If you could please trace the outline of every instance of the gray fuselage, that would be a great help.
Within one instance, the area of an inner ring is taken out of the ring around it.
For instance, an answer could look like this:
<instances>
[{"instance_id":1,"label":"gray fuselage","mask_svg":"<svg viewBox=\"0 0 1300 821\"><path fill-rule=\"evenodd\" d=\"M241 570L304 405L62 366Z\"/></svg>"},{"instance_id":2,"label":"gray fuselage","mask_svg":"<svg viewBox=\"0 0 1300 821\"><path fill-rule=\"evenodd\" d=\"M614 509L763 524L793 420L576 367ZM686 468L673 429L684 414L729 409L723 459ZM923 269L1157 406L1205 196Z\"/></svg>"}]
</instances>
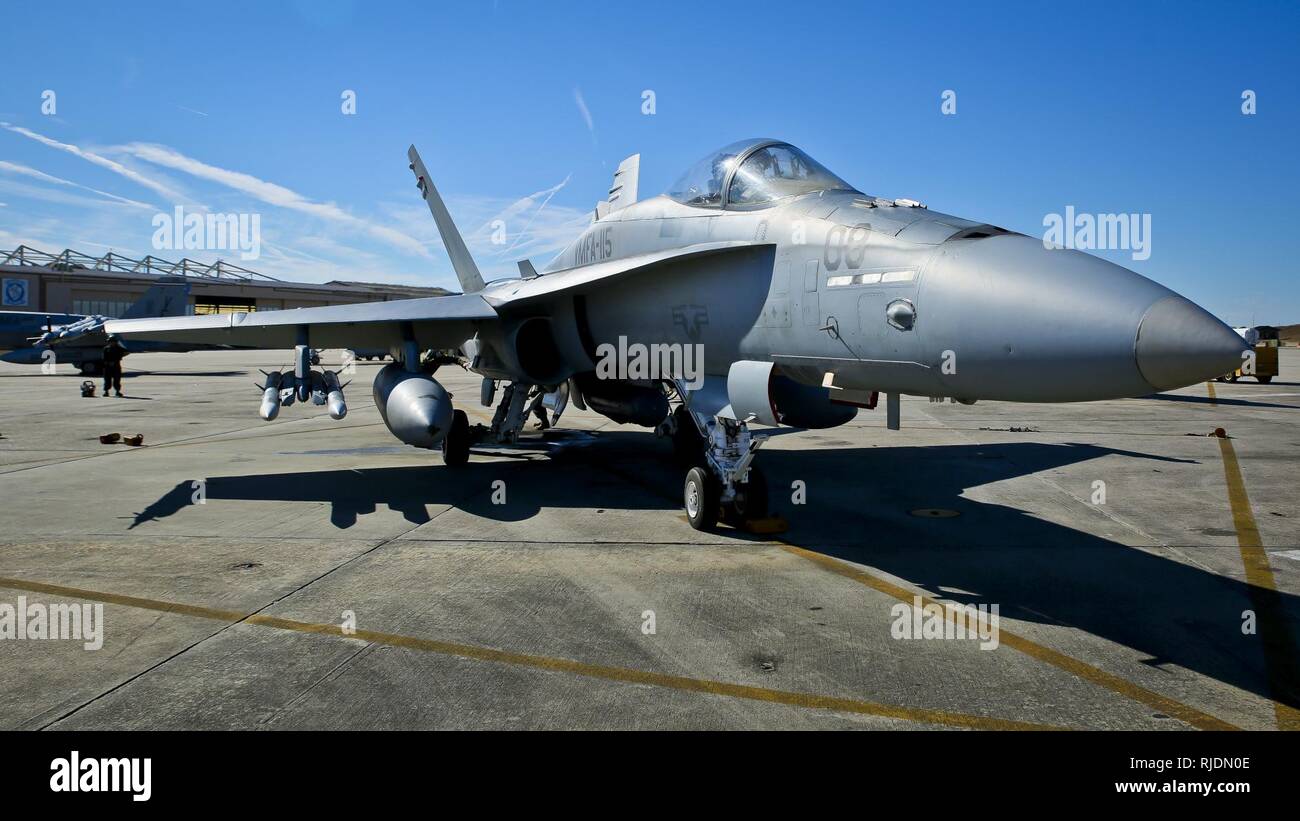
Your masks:
<instances>
[{"instance_id":1,"label":"gray fuselage","mask_svg":"<svg viewBox=\"0 0 1300 821\"><path fill-rule=\"evenodd\" d=\"M701 343L706 374L723 375L738 358L775 362L780 373L808 385L820 385L831 372L837 387L958 398L1046 402L1091 400L1144 395L1205 379L1236 366L1243 346L1230 328L1170 290L1123 267L1074 250L1049 248L1040 240L915 206L897 205L852 191L824 191L793 197L764 208L741 210L693 207L662 196L633 204L591 224L545 271L554 271L706 243L732 241L771 244L742 261L671 265L591 296L585 317L591 342ZM912 316L910 327L890 320L891 305ZM484 297L511 288L511 283L493 283Z\"/></svg>"}]
</instances>

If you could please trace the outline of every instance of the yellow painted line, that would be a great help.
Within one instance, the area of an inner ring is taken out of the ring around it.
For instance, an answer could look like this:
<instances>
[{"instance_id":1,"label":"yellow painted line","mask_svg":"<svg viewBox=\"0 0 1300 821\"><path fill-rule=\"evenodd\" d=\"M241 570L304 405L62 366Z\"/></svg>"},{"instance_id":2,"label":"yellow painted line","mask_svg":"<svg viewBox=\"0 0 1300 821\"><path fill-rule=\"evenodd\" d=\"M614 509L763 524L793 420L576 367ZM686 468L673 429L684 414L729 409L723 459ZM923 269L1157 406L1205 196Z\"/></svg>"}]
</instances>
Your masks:
<instances>
[{"instance_id":1,"label":"yellow painted line","mask_svg":"<svg viewBox=\"0 0 1300 821\"><path fill-rule=\"evenodd\" d=\"M148 610L172 613L213 620L235 622L244 619L248 614L237 611L225 610L200 606L81 589L21 579L0 578L0 587L46 594L54 596L64 596Z\"/></svg>"},{"instance_id":2,"label":"yellow painted line","mask_svg":"<svg viewBox=\"0 0 1300 821\"><path fill-rule=\"evenodd\" d=\"M625 668L591 664L569 659L521 653L485 647L359 629L346 633L340 625L304 622L267 615L251 614L172 602L107 593L25 580L0 577L0 587L112 604L234 623L243 623L296 632L335 636L437 654L573 674L591 678L806 708L866 715L969 729L998 730L1058 730L1062 727L944 711L871 702L863 700L781 690Z\"/></svg>"},{"instance_id":3,"label":"yellow painted line","mask_svg":"<svg viewBox=\"0 0 1300 821\"><path fill-rule=\"evenodd\" d=\"M1262 641L1269 686L1274 696L1274 712L1279 729L1292 731L1300 730L1300 711L1276 699L1300 681L1300 674L1295 661L1294 642L1254 516L1235 451L1230 439L1225 437L1219 439L1231 511L1251 600L1257 616L1257 628Z\"/></svg>"},{"instance_id":4,"label":"yellow painted line","mask_svg":"<svg viewBox=\"0 0 1300 821\"><path fill-rule=\"evenodd\" d=\"M1000 628L999 635L1000 643L1083 679L1150 707L1199 729L1214 730L1241 729L1234 725L1168 697L1142 687L1087 663L1008 631ZM786 542L779 545L786 551L814 562L826 569L911 605L918 595L924 605L937 604L951 621L958 615L924 595L896 584L839 560Z\"/></svg>"},{"instance_id":5,"label":"yellow painted line","mask_svg":"<svg viewBox=\"0 0 1300 821\"><path fill-rule=\"evenodd\" d=\"M1210 405L1217 405L1217 401L1216 390L1213 383L1207 381L1206 385Z\"/></svg>"},{"instance_id":6,"label":"yellow painted line","mask_svg":"<svg viewBox=\"0 0 1300 821\"><path fill-rule=\"evenodd\" d=\"M1000 629L1001 643L1058 668L1171 716L1199 729L1216 730L1235 730L1239 727L1170 698L1142 687L1113 674L1028 639ZM775 545L793 554L810 560L826 569L909 604L919 595L924 605L937 603L933 599L888 581L842 561L801 547L777 535ZM953 620L957 614L941 607L949 620ZM629 477L605 467L607 471L623 478Z\"/></svg>"}]
</instances>

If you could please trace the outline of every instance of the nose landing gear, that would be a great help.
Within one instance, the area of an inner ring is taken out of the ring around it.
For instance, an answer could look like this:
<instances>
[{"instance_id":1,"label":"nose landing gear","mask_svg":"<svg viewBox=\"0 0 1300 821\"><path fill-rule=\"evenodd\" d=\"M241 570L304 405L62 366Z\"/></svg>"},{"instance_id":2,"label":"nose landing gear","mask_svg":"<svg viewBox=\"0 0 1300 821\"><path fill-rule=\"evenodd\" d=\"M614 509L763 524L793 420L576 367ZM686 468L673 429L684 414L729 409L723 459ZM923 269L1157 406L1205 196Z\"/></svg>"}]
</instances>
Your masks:
<instances>
[{"instance_id":1,"label":"nose landing gear","mask_svg":"<svg viewBox=\"0 0 1300 821\"><path fill-rule=\"evenodd\" d=\"M684 505L689 523L695 530L712 530L720 518L737 529L771 532L774 521L769 519L767 481L762 471L750 463L767 437L751 435L745 422L716 416L704 424L705 430L701 431L694 415L683 406L674 413L670 423L675 456L690 465L684 485Z\"/></svg>"}]
</instances>

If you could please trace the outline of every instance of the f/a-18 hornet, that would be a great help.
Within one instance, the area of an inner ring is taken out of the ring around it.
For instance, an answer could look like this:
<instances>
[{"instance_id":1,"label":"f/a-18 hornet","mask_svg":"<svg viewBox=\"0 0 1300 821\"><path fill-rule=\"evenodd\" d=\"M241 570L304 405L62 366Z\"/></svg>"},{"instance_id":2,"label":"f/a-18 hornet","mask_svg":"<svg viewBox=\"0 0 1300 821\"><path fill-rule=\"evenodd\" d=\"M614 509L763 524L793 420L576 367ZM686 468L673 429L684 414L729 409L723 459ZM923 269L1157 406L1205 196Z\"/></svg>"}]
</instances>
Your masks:
<instances>
[{"instance_id":1,"label":"f/a-18 hornet","mask_svg":"<svg viewBox=\"0 0 1300 821\"><path fill-rule=\"evenodd\" d=\"M86 375L101 373L103 365L103 349L108 340L103 326L109 319L102 315L93 315L16 311L0 311L0 361L23 365L42 365L64 363L77 367ZM190 287L188 281L180 277L163 277L151 286L124 314L123 318L179 316L186 314ZM136 341L126 346L129 352L187 352L196 346Z\"/></svg>"},{"instance_id":2,"label":"f/a-18 hornet","mask_svg":"<svg viewBox=\"0 0 1300 821\"><path fill-rule=\"evenodd\" d=\"M498 383L507 383L489 435L512 442L524 425L529 397L542 396L558 416L569 400L621 423L643 425L670 437L685 465L684 506L694 528L711 528L720 514L737 523L766 515L767 487L753 456L766 437L751 433L750 425L826 428L844 424L885 394L888 428L898 429L899 395L1034 402L1067 402L1143 396L1217 377L1240 365L1244 342L1229 327L1184 297L1121 266L992 225L935 212L913 200L866 196L797 148L779 140L753 139L734 143L702 159L662 196L638 201L639 154L622 162L589 227L541 272L523 259L519 277L485 283L413 145L407 154L419 189L436 222L464 293L452 296L265 312L109 322L108 330L128 337L296 350L295 372L267 376L260 414L273 419L282 405L313 399L338 419L347 411L337 374L312 372L307 356L312 346L390 350L395 358L373 381L373 399L391 433L408 445L441 449L447 466L466 463L472 436L467 419L435 377L438 367L456 363L483 377L481 404L493 407Z\"/></svg>"}]
</instances>

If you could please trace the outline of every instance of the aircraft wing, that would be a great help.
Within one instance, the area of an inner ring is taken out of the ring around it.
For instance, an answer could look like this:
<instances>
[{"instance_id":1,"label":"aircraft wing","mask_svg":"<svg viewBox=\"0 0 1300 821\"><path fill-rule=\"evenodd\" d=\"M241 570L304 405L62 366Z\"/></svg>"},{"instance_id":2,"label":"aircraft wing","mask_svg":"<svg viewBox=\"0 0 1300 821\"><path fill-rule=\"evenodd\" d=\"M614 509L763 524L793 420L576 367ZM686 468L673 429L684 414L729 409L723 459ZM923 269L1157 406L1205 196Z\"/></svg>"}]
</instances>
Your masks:
<instances>
[{"instance_id":1,"label":"aircraft wing","mask_svg":"<svg viewBox=\"0 0 1300 821\"><path fill-rule=\"evenodd\" d=\"M107 332L145 340L223 345L248 348L275 349L293 348L300 340L299 329L307 329L308 344L316 348L370 348L385 349L402 344L402 325L410 323L421 343L431 347L456 347L475 334L475 323L497 320L497 312L478 294L458 295L257 312L109 321L105 327Z\"/></svg>"},{"instance_id":2,"label":"aircraft wing","mask_svg":"<svg viewBox=\"0 0 1300 821\"><path fill-rule=\"evenodd\" d=\"M603 287L616 278L649 270L658 265L758 247L767 244L747 241L720 241L690 245L673 249L632 256L545 273L536 277L488 289L484 295L492 305L500 307L505 305L554 295L564 291L598 284Z\"/></svg>"},{"instance_id":3,"label":"aircraft wing","mask_svg":"<svg viewBox=\"0 0 1300 821\"><path fill-rule=\"evenodd\" d=\"M318 348L366 348L387 349L402 344L402 325L410 322L422 346L452 349L475 335L477 323L498 321L498 310L509 312L511 306L594 286L611 287L614 280L672 262L739 251L762 244L749 242L713 242L604 262L543 274L532 279L496 284L480 293L273 311L109 321L105 332L142 340L220 345L245 348L289 349L299 342L299 328L307 328L308 345Z\"/></svg>"}]
</instances>

